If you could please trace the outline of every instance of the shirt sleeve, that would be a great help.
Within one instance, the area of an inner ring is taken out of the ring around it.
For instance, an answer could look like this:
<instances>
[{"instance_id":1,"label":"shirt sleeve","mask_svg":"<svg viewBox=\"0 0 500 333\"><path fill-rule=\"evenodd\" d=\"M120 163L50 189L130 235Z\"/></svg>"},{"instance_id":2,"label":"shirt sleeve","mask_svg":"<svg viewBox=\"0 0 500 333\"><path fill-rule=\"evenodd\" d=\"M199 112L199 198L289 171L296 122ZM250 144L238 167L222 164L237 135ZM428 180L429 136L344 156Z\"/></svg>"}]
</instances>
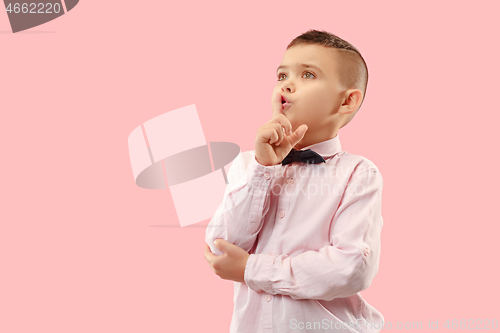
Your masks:
<instances>
[{"instance_id":1,"label":"shirt sleeve","mask_svg":"<svg viewBox=\"0 0 500 333\"><path fill-rule=\"evenodd\" d=\"M224 254L212 244L215 239L223 239L250 252L262 227L265 215L269 209L270 201L270 191L275 175L276 166L265 166L258 163L253 152L249 151L238 155L231 165L227 175L228 181L222 203L220 204L206 229L205 240L214 254L219 255ZM245 157L250 160L245 164Z\"/></svg>"},{"instance_id":2,"label":"shirt sleeve","mask_svg":"<svg viewBox=\"0 0 500 333\"><path fill-rule=\"evenodd\" d=\"M368 288L378 271L381 247L380 240L383 221L381 210L383 179L378 169L365 169L359 172L355 169L349 181L330 228L330 246L324 246L318 251L308 251L292 257L288 255L251 254L248 259L244 275L244 279L249 288L257 292L265 292L271 294L287 295L294 299L306 299L329 300L348 297Z\"/></svg>"}]
</instances>

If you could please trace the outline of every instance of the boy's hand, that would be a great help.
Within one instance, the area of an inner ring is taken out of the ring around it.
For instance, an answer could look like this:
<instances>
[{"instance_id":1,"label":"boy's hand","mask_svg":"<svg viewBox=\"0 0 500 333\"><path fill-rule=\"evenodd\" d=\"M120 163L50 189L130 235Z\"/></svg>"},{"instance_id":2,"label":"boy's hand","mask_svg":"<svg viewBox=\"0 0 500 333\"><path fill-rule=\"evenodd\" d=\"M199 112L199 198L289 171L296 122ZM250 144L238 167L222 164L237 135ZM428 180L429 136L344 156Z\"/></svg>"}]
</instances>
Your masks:
<instances>
[{"instance_id":1,"label":"boy's hand","mask_svg":"<svg viewBox=\"0 0 500 333\"><path fill-rule=\"evenodd\" d=\"M261 165L270 166L280 164L296 144L303 138L308 127L304 124L300 126L292 133L292 126L290 122L284 115L281 100L281 89L276 89L273 93L272 102L273 116L271 120L259 128L256 136L255 145L255 158Z\"/></svg>"},{"instance_id":2,"label":"boy's hand","mask_svg":"<svg viewBox=\"0 0 500 333\"><path fill-rule=\"evenodd\" d=\"M211 252L209 246L205 242L205 257L216 274L223 279L236 281L237 282L244 282L244 274L246 265L249 255L245 250L222 239L217 239L215 246L225 254L217 256Z\"/></svg>"}]
</instances>

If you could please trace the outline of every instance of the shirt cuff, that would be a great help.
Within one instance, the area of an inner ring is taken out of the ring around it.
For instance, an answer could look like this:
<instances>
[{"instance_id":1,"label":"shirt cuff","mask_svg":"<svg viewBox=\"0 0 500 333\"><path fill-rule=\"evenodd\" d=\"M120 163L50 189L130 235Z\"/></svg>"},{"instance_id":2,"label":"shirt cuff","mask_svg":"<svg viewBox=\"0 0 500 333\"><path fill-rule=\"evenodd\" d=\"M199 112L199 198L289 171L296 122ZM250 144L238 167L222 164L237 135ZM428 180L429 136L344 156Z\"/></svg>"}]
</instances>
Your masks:
<instances>
[{"instance_id":1,"label":"shirt cuff","mask_svg":"<svg viewBox=\"0 0 500 333\"><path fill-rule=\"evenodd\" d=\"M275 294L271 287L272 282L270 280L270 276L271 268L274 262L274 255L264 254L250 254L247 261L244 274L244 280L247 285L251 289L256 292L261 292L263 291L270 294Z\"/></svg>"},{"instance_id":2,"label":"shirt cuff","mask_svg":"<svg viewBox=\"0 0 500 333\"><path fill-rule=\"evenodd\" d=\"M261 164L256 160L255 156L253 156L250 161L248 166L245 172L247 182L251 187L265 190L269 187L271 180L275 175L276 167L282 165L270 166L265 166Z\"/></svg>"}]
</instances>

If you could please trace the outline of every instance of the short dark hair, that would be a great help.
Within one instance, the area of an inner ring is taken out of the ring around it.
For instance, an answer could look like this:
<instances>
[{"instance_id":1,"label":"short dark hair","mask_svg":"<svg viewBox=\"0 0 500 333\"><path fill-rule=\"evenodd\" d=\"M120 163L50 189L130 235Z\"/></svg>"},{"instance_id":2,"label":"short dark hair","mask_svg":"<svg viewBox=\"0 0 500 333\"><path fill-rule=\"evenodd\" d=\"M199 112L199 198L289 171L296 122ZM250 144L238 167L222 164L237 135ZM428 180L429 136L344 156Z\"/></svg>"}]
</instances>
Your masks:
<instances>
[{"instance_id":1,"label":"short dark hair","mask_svg":"<svg viewBox=\"0 0 500 333\"><path fill-rule=\"evenodd\" d=\"M327 31L309 30L292 40L287 46L287 50L295 45L306 44L315 44L338 49L336 60L339 70L339 79L341 84L346 88L352 88L359 89L363 95L361 103L357 110L351 114L349 118L342 127L346 125L350 122L361 106L364 100L368 81L368 71L366 63L358 49L348 42L341 38Z\"/></svg>"}]
</instances>

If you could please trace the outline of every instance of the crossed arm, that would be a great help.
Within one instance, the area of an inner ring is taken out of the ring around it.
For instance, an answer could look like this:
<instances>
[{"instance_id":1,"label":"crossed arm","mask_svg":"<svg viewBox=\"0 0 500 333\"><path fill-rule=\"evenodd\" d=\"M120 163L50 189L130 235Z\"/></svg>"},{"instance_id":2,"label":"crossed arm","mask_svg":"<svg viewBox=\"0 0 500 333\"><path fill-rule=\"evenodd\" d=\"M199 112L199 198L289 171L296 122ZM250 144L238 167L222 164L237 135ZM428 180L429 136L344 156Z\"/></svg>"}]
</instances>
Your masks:
<instances>
[{"instance_id":1,"label":"crossed arm","mask_svg":"<svg viewBox=\"0 0 500 333\"><path fill-rule=\"evenodd\" d=\"M332 221L330 245L322 247L319 251L307 251L293 257L288 255L250 254L244 249L221 239L217 239L217 248L224 253L219 256L214 255L205 243L205 257L216 274L221 278L246 283L253 291L287 295L294 299L311 299L330 300L340 297L347 297L363 290L368 287L378 271L380 252L380 238L383 221L381 214L382 179L378 171L372 169L357 175L358 181L349 186L363 185L364 191L360 194L345 195Z\"/></svg>"}]
</instances>

